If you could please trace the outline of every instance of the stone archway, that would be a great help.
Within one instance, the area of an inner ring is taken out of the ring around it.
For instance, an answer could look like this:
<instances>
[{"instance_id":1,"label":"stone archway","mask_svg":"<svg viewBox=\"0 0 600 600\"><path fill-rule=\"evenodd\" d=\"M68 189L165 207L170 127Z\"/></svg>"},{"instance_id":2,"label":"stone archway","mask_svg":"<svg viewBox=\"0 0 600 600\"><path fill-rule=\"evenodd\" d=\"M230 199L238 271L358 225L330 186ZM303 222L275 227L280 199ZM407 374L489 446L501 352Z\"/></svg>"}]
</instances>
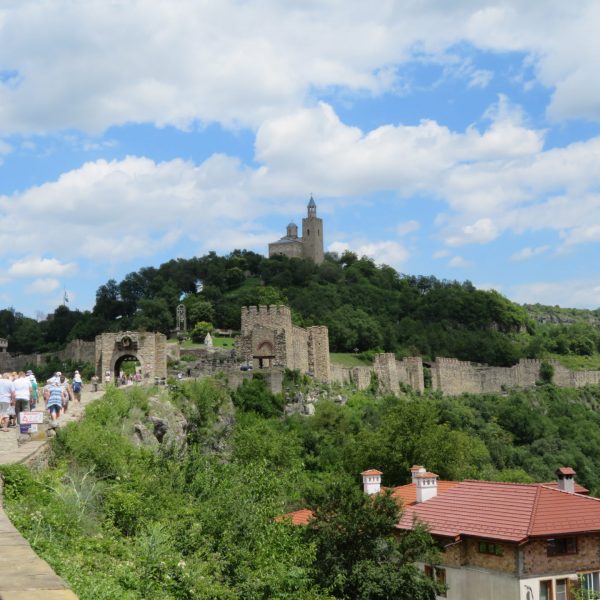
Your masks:
<instances>
[{"instance_id":1,"label":"stone archway","mask_svg":"<svg viewBox=\"0 0 600 600\"><path fill-rule=\"evenodd\" d=\"M126 331L115 333L104 333L96 337L96 374L103 379L108 371L112 379L116 375L119 364L127 357L131 357L140 362L142 373L142 380L151 383L157 379L166 379L167 373L166 336L160 333Z\"/></svg>"},{"instance_id":2,"label":"stone archway","mask_svg":"<svg viewBox=\"0 0 600 600\"><path fill-rule=\"evenodd\" d=\"M253 356L254 361L258 363L258 368L268 368L272 367L275 359L275 352L274 347L272 342L268 340L264 340L259 343L255 353Z\"/></svg>"},{"instance_id":3,"label":"stone archway","mask_svg":"<svg viewBox=\"0 0 600 600\"><path fill-rule=\"evenodd\" d=\"M122 368L124 362L132 360L138 362L140 366L140 373L144 373L144 366L138 355L128 352L122 352L116 354L113 358L113 363L112 374L114 381L118 378Z\"/></svg>"}]
</instances>

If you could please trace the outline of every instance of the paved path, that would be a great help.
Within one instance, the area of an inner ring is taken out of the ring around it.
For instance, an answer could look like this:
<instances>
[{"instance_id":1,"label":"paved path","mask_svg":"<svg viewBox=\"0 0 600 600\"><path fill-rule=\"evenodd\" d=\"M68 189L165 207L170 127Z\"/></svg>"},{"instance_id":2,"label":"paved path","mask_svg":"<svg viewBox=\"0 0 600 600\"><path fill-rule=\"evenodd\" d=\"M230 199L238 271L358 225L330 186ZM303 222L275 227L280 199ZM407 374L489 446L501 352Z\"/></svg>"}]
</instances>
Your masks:
<instances>
[{"instance_id":1,"label":"paved path","mask_svg":"<svg viewBox=\"0 0 600 600\"><path fill-rule=\"evenodd\" d=\"M71 591L63 580L55 574L49 565L35 554L28 542L23 538L7 517L1 505L1 489L0 491L0 600L77 600L77 596ZM18 445L18 429L10 429L8 433L0 431L0 464L12 464L26 462L40 452L46 444L46 440L30 441ZM82 416L85 406L91 401L102 396L102 392L83 391L81 405L69 405L69 412L60 419L60 424L63 425Z\"/></svg>"}]
</instances>

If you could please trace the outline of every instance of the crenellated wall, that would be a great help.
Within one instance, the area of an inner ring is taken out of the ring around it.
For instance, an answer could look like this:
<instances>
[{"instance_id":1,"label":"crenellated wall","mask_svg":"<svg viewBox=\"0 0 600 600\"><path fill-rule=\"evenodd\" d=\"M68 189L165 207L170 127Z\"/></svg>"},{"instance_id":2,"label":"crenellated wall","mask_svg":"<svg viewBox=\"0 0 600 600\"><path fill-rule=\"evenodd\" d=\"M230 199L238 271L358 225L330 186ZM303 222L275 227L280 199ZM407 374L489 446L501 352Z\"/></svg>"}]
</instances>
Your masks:
<instances>
[{"instance_id":1,"label":"crenellated wall","mask_svg":"<svg viewBox=\"0 0 600 600\"><path fill-rule=\"evenodd\" d=\"M28 365L35 366L41 365L53 358L63 361L71 361L74 363L81 363L88 362L93 364L95 359L95 342L91 342L80 340L73 340L62 350L56 352L52 352L40 354L24 354L12 355L7 352L0 352L0 372L13 371L20 371L25 369Z\"/></svg>"},{"instance_id":2,"label":"crenellated wall","mask_svg":"<svg viewBox=\"0 0 600 600\"><path fill-rule=\"evenodd\" d=\"M273 306L261 306L241 307L241 334L236 340L236 351L241 360L258 368L269 368L273 367L295 369L312 374L321 381L326 382L330 381L329 346L327 328L322 326L305 329L292 324L290 308L281 305Z\"/></svg>"},{"instance_id":3,"label":"crenellated wall","mask_svg":"<svg viewBox=\"0 0 600 600\"><path fill-rule=\"evenodd\" d=\"M539 359L521 359L518 364L511 367L492 367L449 358L439 358L431 365L432 381L432 388L449 395L458 395L462 393L495 393L509 389L534 387L540 379L540 371L543 361ZM560 387L581 387L587 385L600 383L600 371L571 371L556 361L548 361L554 368L553 383Z\"/></svg>"}]
</instances>

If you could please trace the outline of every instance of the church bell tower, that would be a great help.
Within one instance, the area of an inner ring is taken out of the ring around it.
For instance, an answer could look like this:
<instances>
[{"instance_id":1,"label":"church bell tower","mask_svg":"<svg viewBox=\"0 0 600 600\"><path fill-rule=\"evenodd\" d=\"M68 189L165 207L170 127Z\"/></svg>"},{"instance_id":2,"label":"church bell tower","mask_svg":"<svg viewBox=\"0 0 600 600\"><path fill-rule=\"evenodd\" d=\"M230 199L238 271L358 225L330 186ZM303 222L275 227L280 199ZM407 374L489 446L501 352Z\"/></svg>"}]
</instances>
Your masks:
<instances>
[{"instance_id":1,"label":"church bell tower","mask_svg":"<svg viewBox=\"0 0 600 600\"><path fill-rule=\"evenodd\" d=\"M324 259L323 224L323 220L317 217L317 206L311 194L307 209L307 217L302 220L302 228L303 254L305 258L309 258L317 264L321 264Z\"/></svg>"}]
</instances>

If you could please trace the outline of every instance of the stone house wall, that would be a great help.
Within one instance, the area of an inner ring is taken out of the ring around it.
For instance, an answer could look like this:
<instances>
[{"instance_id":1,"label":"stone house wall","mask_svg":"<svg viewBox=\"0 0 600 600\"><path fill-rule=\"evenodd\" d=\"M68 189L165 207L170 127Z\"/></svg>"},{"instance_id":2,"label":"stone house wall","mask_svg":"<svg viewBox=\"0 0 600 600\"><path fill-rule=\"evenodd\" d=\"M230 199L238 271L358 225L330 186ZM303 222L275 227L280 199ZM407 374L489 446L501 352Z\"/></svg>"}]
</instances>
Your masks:
<instances>
[{"instance_id":1,"label":"stone house wall","mask_svg":"<svg viewBox=\"0 0 600 600\"><path fill-rule=\"evenodd\" d=\"M547 556L545 539L531 541L523 547L523 575L528 576L575 572L587 570L600 570L600 535L577 536L577 553L559 556Z\"/></svg>"}]
</instances>

